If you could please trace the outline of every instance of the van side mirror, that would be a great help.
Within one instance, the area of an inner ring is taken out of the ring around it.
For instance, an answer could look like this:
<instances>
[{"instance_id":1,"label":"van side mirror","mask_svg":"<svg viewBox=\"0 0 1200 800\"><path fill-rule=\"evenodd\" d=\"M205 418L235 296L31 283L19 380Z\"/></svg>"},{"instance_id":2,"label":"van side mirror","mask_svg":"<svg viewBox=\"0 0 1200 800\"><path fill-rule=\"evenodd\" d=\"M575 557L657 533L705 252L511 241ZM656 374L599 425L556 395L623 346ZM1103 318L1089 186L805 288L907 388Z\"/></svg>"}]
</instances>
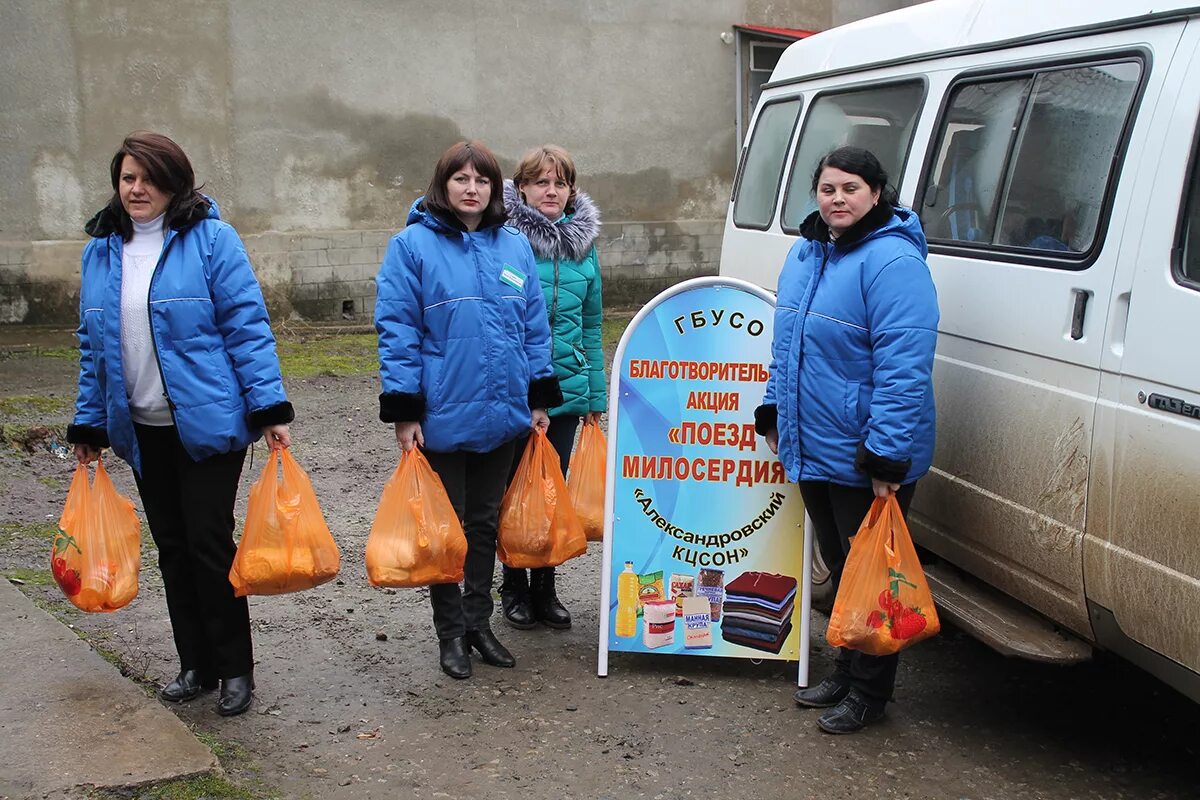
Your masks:
<instances>
[{"instance_id":1,"label":"van side mirror","mask_svg":"<svg viewBox=\"0 0 1200 800\"><path fill-rule=\"evenodd\" d=\"M927 188L924 196L923 205L931 208L937 206L938 192L939 190L937 185L933 183L930 183Z\"/></svg>"}]
</instances>

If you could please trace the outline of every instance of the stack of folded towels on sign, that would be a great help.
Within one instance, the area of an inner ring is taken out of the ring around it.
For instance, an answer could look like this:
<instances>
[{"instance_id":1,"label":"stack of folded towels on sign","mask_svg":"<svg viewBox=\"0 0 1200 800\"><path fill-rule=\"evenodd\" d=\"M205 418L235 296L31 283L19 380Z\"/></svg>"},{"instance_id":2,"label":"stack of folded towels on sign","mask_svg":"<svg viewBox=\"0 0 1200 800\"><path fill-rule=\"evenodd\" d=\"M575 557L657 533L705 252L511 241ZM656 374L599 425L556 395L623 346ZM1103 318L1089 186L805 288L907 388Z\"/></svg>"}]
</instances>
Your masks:
<instances>
[{"instance_id":1,"label":"stack of folded towels on sign","mask_svg":"<svg viewBox=\"0 0 1200 800\"><path fill-rule=\"evenodd\" d=\"M792 629L792 616L798 582L793 577L755 571L749 571L742 574L726 586L721 635L725 641L751 648L778 654Z\"/></svg>"}]
</instances>

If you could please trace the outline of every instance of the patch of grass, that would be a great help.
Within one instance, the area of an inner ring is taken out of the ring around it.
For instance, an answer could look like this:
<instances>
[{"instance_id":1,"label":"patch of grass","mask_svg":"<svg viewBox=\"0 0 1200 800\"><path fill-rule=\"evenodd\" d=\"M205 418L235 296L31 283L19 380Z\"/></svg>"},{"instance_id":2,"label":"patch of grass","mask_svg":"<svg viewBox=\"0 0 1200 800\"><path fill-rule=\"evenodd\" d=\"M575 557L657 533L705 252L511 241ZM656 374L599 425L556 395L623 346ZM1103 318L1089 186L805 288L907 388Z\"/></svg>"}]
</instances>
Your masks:
<instances>
[{"instance_id":1,"label":"patch of grass","mask_svg":"<svg viewBox=\"0 0 1200 800\"><path fill-rule=\"evenodd\" d=\"M0 524L0 546L5 546L19 539L40 539L48 543L52 541L57 528L55 523L48 521L29 523L28 524L12 523Z\"/></svg>"},{"instance_id":2,"label":"patch of grass","mask_svg":"<svg viewBox=\"0 0 1200 800\"><path fill-rule=\"evenodd\" d=\"M602 323L602 342L604 347L615 347L618 343L621 337L632 318L633 317L622 316L618 317L604 319Z\"/></svg>"},{"instance_id":3,"label":"patch of grass","mask_svg":"<svg viewBox=\"0 0 1200 800\"><path fill-rule=\"evenodd\" d=\"M60 443L65 441L66 424L41 425L29 426L24 424L4 423L0 425L0 441L30 454L40 447L46 447L47 440L53 440Z\"/></svg>"},{"instance_id":4,"label":"patch of grass","mask_svg":"<svg viewBox=\"0 0 1200 800\"><path fill-rule=\"evenodd\" d=\"M102 658L123 673L125 672L125 665L119 654L113 650L92 640L85 636L81 635L79 636L92 644L94 650Z\"/></svg>"},{"instance_id":5,"label":"patch of grass","mask_svg":"<svg viewBox=\"0 0 1200 800\"><path fill-rule=\"evenodd\" d=\"M77 362L80 357L78 349L71 347L64 348L34 348L33 355L50 358L60 359Z\"/></svg>"},{"instance_id":6,"label":"patch of grass","mask_svg":"<svg viewBox=\"0 0 1200 800\"><path fill-rule=\"evenodd\" d=\"M210 732L192 729L198 740L211 750L216 757L224 764L230 761L239 762L246 762L250 760L250 754L239 744L235 742L222 740Z\"/></svg>"},{"instance_id":7,"label":"patch of grass","mask_svg":"<svg viewBox=\"0 0 1200 800\"><path fill-rule=\"evenodd\" d=\"M377 337L369 334L350 334L346 335L295 340L281 339L277 344L282 372L285 377L300 378L319 376L341 377L370 374L378 369Z\"/></svg>"},{"instance_id":8,"label":"patch of grass","mask_svg":"<svg viewBox=\"0 0 1200 800\"><path fill-rule=\"evenodd\" d=\"M67 481L65 479L52 475L50 476L40 476L35 480L42 485L55 490L63 488L67 485Z\"/></svg>"},{"instance_id":9,"label":"patch of grass","mask_svg":"<svg viewBox=\"0 0 1200 800\"><path fill-rule=\"evenodd\" d=\"M20 447L19 442L21 442L27 434L29 429L28 426L11 423L2 423L0 426L0 441L14 447Z\"/></svg>"},{"instance_id":10,"label":"patch of grass","mask_svg":"<svg viewBox=\"0 0 1200 800\"><path fill-rule=\"evenodd\" d=\"M65 398L42 395L14 395L0 398L0 414L9 416L28 415L46 415L64 413L71 409L72 403Z\"/></svg>"},{"instance_id":11,"label":"patch of grass","mask_svg":"<svg viewBox=\"0 0 1200 800\"><path fill-rule=\"evenodd\" d=\"M46 586L54 586L55 582L52 574L49 569L35 569L13 568L6 571L5 577L11 579L16 579L22 581L29 586L45 587Z\"/></svg>"},{"instance_id":12,"label":"patch of grass","mask_svg":"<svg viewBox=\"0 0 1200 800\"><path fill-rule=\"evenodd\" d=\"M73 620L78 618L82 613L59 593L50 595L42 593L27 593L27 597L39 608L55 617L61 622L68 625L73 625ZM78 633L77 629L71 628L74 631Z\"/></svg>"},{"instance_id":13,"label":"patch of grass","mask_svg":"<svg viewBox=\"0 0 1200 800\"><path fill-rule=\"evenodd\" d=\"M252 790L236 785L224 776L210 773L190 777L165 781L130 789L110 790L98 790L88 795L95 800L264 800L272 795Z\"/></svg>"},{"instance_id":14,"label":"patch of grass","mask_svg":"<svg viewBox=\"0 0 1200 800\"><path fill-rule=\"evenodd\" d=\"M7 349L0 344L0 361L12 359L30 359L43 358L73 362L77 364L79 360L79 350L73 347L34 347L18 349Z\"/></svg>"}]
</instances>

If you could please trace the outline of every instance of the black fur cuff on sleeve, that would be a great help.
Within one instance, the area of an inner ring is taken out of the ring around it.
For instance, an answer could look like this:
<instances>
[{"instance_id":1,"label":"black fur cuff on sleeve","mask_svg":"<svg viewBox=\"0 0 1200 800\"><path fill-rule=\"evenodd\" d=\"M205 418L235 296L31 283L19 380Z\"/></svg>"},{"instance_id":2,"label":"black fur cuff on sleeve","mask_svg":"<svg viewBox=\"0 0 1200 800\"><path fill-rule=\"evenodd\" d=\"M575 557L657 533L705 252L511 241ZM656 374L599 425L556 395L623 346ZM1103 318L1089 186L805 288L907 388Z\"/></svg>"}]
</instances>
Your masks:
<instances>
[{"instance_id":1,"label":"black fur cuff on sleeve","mask_svg":"<svg viewBox=\"0 0 1200 800\"><path fill-rule=\"evenodd\" d=\"M379 415L380 420L386 423L409 422L418 422L423 419L426 409L425 397L421 393L386 392L379 395L380 410Z\"/></svg>"},{"instance_id":2,"label":"black fur cuff on sleeve","mask_svg":"<svg viewBox=\"0 0 1200 800\"><path fill-rule=\"evenodd\" d=\"M248 424L251 430L257 430L269 426L291 423L295 419L294 408L290 402L286 401L249 413Z\"/></svg>"},{"instance_id":3,"label":"black fur cuff on sleeve","mask_svg":"<svg viewBox=\"0 0 1200 800\"><path fill-rule=\"evenodd\" d=\"M558 379L554 376L532 380L529 388L528 399L530 409L547 409L562 405L564 400Z\"/></svg>"},{"instance_id":4,"label":"black fur cuff on sleeve","mask_svg":"<svg viewBox=\"0 0 1200 800\"><path fill-rule=\"evenodd\" d=\"M757 407L754 412L755 424L755 430L757 434L764 436L774 430L777 430L777 406L774 404L764 404Z\"/></svg>"},{"instance_id":5,"label":"black fur cuff on sleeve","mask_svg":"<svg viewBox=\"0 0 1200 800\"><path fill-rule=\"evenodd\" d=\"M855 462L855 469L866 474L874 479L890 483L901 483L907 476L912 464L911 459L901 461L889 459L878 455L869 450L864 443L860 443L858 447Z\"/></svg>"},{"instance_id":6,"label":"black fur cuff on sleeve","mask_svg":"<svg viewBox=\"0 0 1200 800\"><path fill-rule=\"evenodd\" d=\"M67 427L66 437L69 444L86 444L101 449L110 447L109 441L106 429L100 427L71 424Z\"/></svg>"}]
</instances>

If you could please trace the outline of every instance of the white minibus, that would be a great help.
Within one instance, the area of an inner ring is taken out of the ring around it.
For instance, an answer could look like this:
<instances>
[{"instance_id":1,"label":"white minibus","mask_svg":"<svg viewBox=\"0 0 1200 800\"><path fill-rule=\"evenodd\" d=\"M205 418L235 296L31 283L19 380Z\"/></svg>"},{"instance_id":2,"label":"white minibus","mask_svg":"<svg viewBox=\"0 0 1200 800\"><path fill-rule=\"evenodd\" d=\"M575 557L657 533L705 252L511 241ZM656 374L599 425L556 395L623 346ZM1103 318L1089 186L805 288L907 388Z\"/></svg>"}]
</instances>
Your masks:
<instances>
[{"instance_id":1,"label":"white minibus","mask_svg":"<svg viewBox=\"0 0 1200 800\"><path fill-rule=\"evenodd\" d=\"M1116 652L1200 702L1200 176L1200 5L1132 0L1027 3L1020 0L936 0L816 34L787 48L761 96L740 159L723 240L721 272L772 288L801 222L817 205L809 186L818 157L842 143L874 151L892 177L903 204L917 210L926 233L941 312L935 379L938 425L935 464L916 492L910 522L916 542L939 557L928 570L942 614L1003 653L1062 664L1087 659L1096 647Z\"/></svg>"}]
</instances>

